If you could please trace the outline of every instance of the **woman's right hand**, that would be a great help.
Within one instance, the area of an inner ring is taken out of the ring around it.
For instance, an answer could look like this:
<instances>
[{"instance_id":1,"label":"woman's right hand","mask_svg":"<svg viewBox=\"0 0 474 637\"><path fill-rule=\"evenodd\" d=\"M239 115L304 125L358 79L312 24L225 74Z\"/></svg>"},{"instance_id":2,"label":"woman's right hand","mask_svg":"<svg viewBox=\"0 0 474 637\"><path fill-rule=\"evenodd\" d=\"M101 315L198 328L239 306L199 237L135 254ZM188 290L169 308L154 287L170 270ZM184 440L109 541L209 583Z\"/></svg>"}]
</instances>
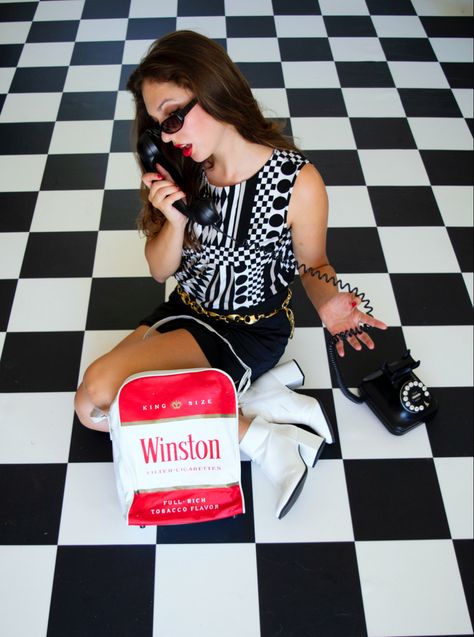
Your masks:
<instances>
[{"instance_id":1,"label":"woman's right hand","mask_svg":"<svg viewBox=\"0 0 474 637\"><path fill-rule=\"evenodd\" d=\"M163 214L170 223L182 225L187 221L187 217L173 206L174 201L184 199L185 194L177 185L173 180L168 172L161 165L157 163L157 173L148 172L142 175L142 181L149 190L148 201Z\"/></svg>"}]
</instances>

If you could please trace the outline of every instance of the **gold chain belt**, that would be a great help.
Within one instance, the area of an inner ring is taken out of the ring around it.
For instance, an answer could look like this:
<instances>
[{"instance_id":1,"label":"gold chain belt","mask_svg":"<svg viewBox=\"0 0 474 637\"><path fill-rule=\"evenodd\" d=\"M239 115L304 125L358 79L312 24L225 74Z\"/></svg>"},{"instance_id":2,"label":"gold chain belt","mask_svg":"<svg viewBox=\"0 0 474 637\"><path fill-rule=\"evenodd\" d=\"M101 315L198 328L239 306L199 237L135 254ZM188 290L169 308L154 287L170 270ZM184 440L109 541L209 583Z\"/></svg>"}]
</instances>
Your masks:
<instances>
[{"instance_id":1,"label":"gold chain belt","mask_svg":"<svg viewBox=\"0 0 474 637\"><path fill-rule=\"evenodd\" d=\"M245 323L247 325L253 325L259 320L273 317L283 310L286 314L291 327L291 331L290 338L292 338L294 333L295 323L293 311L289 305L292 295L290 288L286 297L281 306L267 313L244 315L235 313L231 314L221 314L203 307L198 303L178 284L176 290L182 301L194 311L198 314L203 315L216 320L220 320L228 323L235 322Z\"/></svg>"}]
</instances>

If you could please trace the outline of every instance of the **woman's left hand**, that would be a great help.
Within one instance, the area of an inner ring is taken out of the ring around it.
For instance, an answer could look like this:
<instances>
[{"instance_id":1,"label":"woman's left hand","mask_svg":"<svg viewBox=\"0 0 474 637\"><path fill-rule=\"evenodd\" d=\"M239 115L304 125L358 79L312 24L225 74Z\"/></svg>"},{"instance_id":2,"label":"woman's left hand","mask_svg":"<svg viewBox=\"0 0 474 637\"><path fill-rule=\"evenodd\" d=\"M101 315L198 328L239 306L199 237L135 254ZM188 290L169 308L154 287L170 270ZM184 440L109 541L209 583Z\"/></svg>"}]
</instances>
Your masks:
<instances>
[{"instance_id":1,"label":"woman's left hand","mask_svg":"<svg viewBox=\"0 0 474 637\"><path fill-rule=\"evenodd\" d=\"M335 295L321 306L318 311L321 319L331 335L335 336L353 330L359 330L362 325L368 325L383 330L387 329L387 325L381 321L359 310L358 306L361 302L360 298L348 292L342 292ZM336 345L336 349L340 357L344 356L344 343L345 339L355 350L362 350L362 344L372 350L375 346L373 341L366 331L362 331L361 333L339 340Z\"/></svg>"}]
</instances>

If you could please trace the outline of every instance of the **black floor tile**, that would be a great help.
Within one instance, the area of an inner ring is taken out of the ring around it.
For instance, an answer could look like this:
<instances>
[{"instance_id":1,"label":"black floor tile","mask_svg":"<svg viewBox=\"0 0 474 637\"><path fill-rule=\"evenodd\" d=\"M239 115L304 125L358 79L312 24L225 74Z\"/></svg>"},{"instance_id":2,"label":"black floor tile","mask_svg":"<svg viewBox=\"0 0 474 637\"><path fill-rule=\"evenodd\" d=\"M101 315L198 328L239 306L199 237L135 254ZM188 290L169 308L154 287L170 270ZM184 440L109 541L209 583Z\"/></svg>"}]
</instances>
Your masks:
<instances>
[{"instance_id":1,"label":"black floor tile","mask_svg":"<svg viewBox=\"0 0 474 637\"><path fill-rule=\"evenodd\" d=\"M376 37L376 32L370 16L352 15L350 16L324 15L324 22L328 36L331 37Z\"/></svg>"},{"instance_id":2,"label":"black floor tile","mask_svg":"<svg viewBox=\"0 0 474 637\"><path fill-rule=\"evenodd\" d=\"M151 277L143 278L139 277L119 278L107 278L93 279L86 326L86 330L125 330L138 328L139 321L149 314L157 305L165 300L165 294L164 285L158 283Z\"/></svg>"},{"instance_id":3,"label":"black floor tile","mask_svg":"<svg viewBox=\"0 0 474 637\"><path fill-rule=\"evenodd\" d=\"M97 236L95 232L39 232L30 234L28 240L20 276L26 278L88 277L92 276Z\"/></svg>"},{"instance_id":4,"label":"black floor tile","mask_svg":"<svg viewBox=\"0 0 474 637\"><path fill-rule=\"evenodd\" d=\"M403 106L408 117L462 117L461 112L452 92L450 89L412 89L403 88L398 89Z\"/></svg>"},{"instance_id":5,"label":"black floor tile","mask_svg":"<svg viewBox=\"0 0 474 637\"><path fill-rule=\"evenodd\" d=\"M338 72L340 83L343 88L355 88L359 87L370 88L377 88L394 87L395 85L387 63L388 62L347 62L341 61L336 63L336 67Z\"/></svg>"},{"instance_id":6,"label":"black floor tile","mask_svg":"<svg viewBox=\"0 0 474 637\"><path fill-rule=\"evenodd\" d=\"M421 150L420 153L431 183L433 185L471 185L473 172L473 156L472 151L427 150Z\"/></svg>"},{"instance_id":7,"label":"black floor tile","mask_svg":"<svg viewBox=\"0 0 474 637\"><path fill-rule=\"evenodd\" d=\"M165 525L157 527L157 545L168 544L189 544L212 543L246 543L255 542L253 506L252 483L250 462L241 461L241 481L246 511L244 515L239 515L234 518L227 518L210 522L205 522L187 525Z\"/></svg>"},{"instance_id":8,"label":"black floor tile","mask_svg":"<svg viewBox=\"0 0 474 637\"><path fill-rule=\"evenodd\" d=\"M387 268L383 252L378 233L376 228L329 228L327 238L327 246L329 258L337 272L343 272L347 273L356 272L386 272Z\"/></svg>"},{"instance_id":9,"label":"black floor tile","mask_svg":"<svg viewBox=\"0 0 474 637\"><path fill-rule=\"evenodd\" d=\"M139 194L136 190L105 190L103 200L100 225L100 230L135 230L137 227L137 218L142 205Z\"/></svg>"},{"instance_id":10,"label":"black floor tile","mask_svg":"<svg viewBox=\"0 0 474 637\"><path fill-rule=\"evenodd\" d=\"M41 186L41 190L62 190L103 189L105 185L106 174L109 155L105 153L103 154L73 154L49 155L47 159L42 181Z\"/></svg>"},{"instance_id":11,"label":"black floor tile","mask_svg":"<svg viewBox=\"0 0 474 637\"><path fill-rule=\"evenodd\" d=\"M356 541L371 541L441 539L449 538L450 534L433 459L410 459L390 460L344 460L354 532Z\"/></svg>"},{"instance_id":12,"label":"black floor tile","mask_svg":"<svg viewBox=\"0 0 474 637\"><path fill-rule=\"evenodd\" d=\"M381 118L351 118L350 120L357 147L361 149L375 149L379 148L390 149L412 149L417 147L407 120L404 118Z\"/></svg>"},{"instance_id":13,"label":"black floor tile","mask_svg":"<svg viewBox=\"0 0 474 637\"><path fill-rule=\"evenodd\" d=\"M29 231L38 195L38 192L2 192L0 195L0 232L25 232Z\"/></svg>"},{"instance_id":14,"label":"black floor tile","mask_svg":"<svg viewBox=\"0 0 474 637\"><path fill-rule=\"evenodd\" d=\"M11 310L15 294L17 283L16 279L2 279L0 282L0 332L6 332Z\"/></svg>"},{"instance_id":15,"label":"black floor tile","mask_svg":"<svg viewBox=\"0 0 474 637\"><path fill-rule=\"evenodd\" d=\"M341 89L294 89L287 89L288 100L292 116L297 117L347 117L347 112Z\"/></svg>"},{"instance_id":16,"label":"black floor tile","mask_svg":"<svg viewBox=\"0 0 474 637\"><path fill-rule=\"evenodd\" d=\"M294 38L287 37L278 39L281 57L282 61L329 61L333 59L332 53L327 38Z\"/></svg>"},{"instance_id":17,"label":"black floor tile","mask_svg":"<svg viewBox=\"0 0 474 637\"><path fill-rule=\"evenodd\" d=\"M151 637L153 630L153 591L155 564L155 546L77 546L62 546L58 548L47 637L62 637L66 634L71 637L103 637L107 635L138 635L145 637Z\"/></svg>"},{"instance_id":18,"label":"black floor tile","mask_svg":"<svg viewBox=\"0 0 474 637\"><path fill-rule=\"evenodd\" d=\"M60 464L0 464L0 482L9 488L1 489L0 498L0 508L2 512L0 527L0 545L56 545L58 537L66 471L66 465Z\"/></svg>"},{"instance_id":19,"label":"black floor tile","mask_svg":"<svg viewBox=\"0 0 474 637\"><path fill-rule=\"evenodd\" d=\"M0 363L0 392L68 392L75 391L77 387L81 352L83 341L83 332L47 332L19 333L7 333Z\"/></svg>"},{"instance_id":20,"label":"black floor tile","mask_svg":"<svg viewBox=\"0 0 474 637\"><path fill-rule=\"evenodd\" d=\"M412 273L408 274L390 274L390 276L402 325L472 325L472 305L462 275L453 273L427 273L421 274ZM443 289L446 294L446 302L440 302L440 293Z\"/></svg>"},{"instance_id":21,"label":"black floor tile","mask_svg":"<svg viewBox=\"0 0 474 637\"><path fill-rule=\"evenodd\" d=\"M130 18L128 22L127 35L127 40L136 40L145 39L153 40L176 30L176 18L170 18ZM136 68L134 64L132 68Z\"/></svg>"},{"instance_id":22,"label":"black floor tile","mask_svg":"<svg viewBox=\"0 0 474 637\"><path fill-rule=\"evenodd\" d=\"M36 154L47 154L49 149L54 126L54 122L29 122L21 124L13 123L0 123L0 154L11 155Z\"/></svg>"},{"instance_id":23,"label":"black floor tile","mask_svg":"<svg viewBox=\"0 0 474 637\"><path fill-rule=\"evenodd\" d=\"M460 267L463 272L473 272L474 269L473 264L473 227L449 227L447 230L457 258Z\"/></svg>"},{"instance_id":24,"label":"black floor tile","mask_svg":"<svg viewBox=\"0 0 474 637\"><path fill-rule=\"evenodd\" d=\"M59 67L39 68L34 68L28 67L16 69L9 92L12 93L31 93L36 92L40 93L53 92L62 92L64 87L68 70L68 66L57 66Z\"/></svg>"},{"instance_id":25,"label":"black floor tile","mask_svg":"<svg viewBox=\"0 0 474 637\"><path fill-rule=\"evenodd\" d=\"M333 543L303 544L257 544L257 556L261 635L267 637L280 634L286 637L312 637L319 635L326 637L363 637L367 635L354 545L350 543Z\"/></svg>"},{"instance_id":26,"label":"black floor tile","mask_svg":"<svg viewBox=\"0 0 474 637\"><path fill-rule=\"evenodd\" d=\"M79 20L75 20L65 21L60 20L56 21L47 21L33 22L27 38L27 43L54 42L74 42L76 38L79 25Z\"/></svg>"},{"instance_id":27,"label":"black floor tile","mask_svg":"<svg viewBox=\"0 0 474 637\"><path fill-rule=\"evenodd\" d=\"M405 62L411 61L422 62L432 62L437 61L437 59L430 42L427 38L401 38L391 37L389 38L380 38L380 42L388 61Z\"/></svg>"},{"instance_id":28,"label":"black floor tile","mask_svg":"<svg viewBox=\"0 0 474 637\"><path fill-rule=\"evenodd\" d=\"M305 153L309 159L313 162L322 176L326 186L351 185L365 185L365 180L357 151L347 150L333 150L317 151L309 149L305 149Z\"/></svg>"},{"instance_id":29,"label":"black floor tile","mask_svg":"<svg viewBox=\"0 0 474 637\"><path fill-rule=\"evenodd\" d=\"M420 186L369 186L368 191L377 226L440 226L444 225L436 200L430 187Z\"/></svg>"},{"instance_id":30,"label":"black floor tile","mask_svg":"<svg viewBox=\"0 0 474 637\"><path fill-rule=\"evenodd\" d=\"M68 92L63 94L60 105L57 120L61 121L108 120L113 119L116 101L117 96L115 92L103 91L105 92Z\"/></svg>"},{"instance_id":31,"label":"black floor tile","mask_svg":"<svg viewBox=\"0 0 474 637\"><path fill-rule=\"evenodd\" d=\"M71 66L78 65L114 65L121 64L123 55L124 42L118 41L116 42L76 42L71 59Z\"/></svg>"},{"instance_id":32,"label":"black floor tile","mask_svg":"<svg viewBox=\"0 0 474 637\"><path fill-rule=\"evenodd\" d=\"M427 426L428 435L434 457L472 457L474 450L473 427L474 412L472 388L468 387L439 387L431 389L439 405L437 412Z\"/></svg>"},{"instance_id":33,"label":"black floor tile","mask_svg":"<svg viewBox=\"0 0 474 637\"><path fill-rule=\"evenodd\" d=\"M272 16L226 16L227 38L234 38L243 37L248 38L271 37L276 37L276 31L274 17Z\"/></svg>"}]
</instances>

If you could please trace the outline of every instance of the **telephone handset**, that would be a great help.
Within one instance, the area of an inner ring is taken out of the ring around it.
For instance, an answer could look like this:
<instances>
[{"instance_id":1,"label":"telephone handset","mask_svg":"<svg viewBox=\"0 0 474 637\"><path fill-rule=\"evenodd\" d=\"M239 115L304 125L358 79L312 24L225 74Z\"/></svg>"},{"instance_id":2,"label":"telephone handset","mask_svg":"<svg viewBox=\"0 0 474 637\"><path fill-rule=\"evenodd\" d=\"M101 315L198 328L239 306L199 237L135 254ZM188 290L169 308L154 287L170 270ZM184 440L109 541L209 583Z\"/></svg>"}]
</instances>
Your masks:
<instances>
[{"instance_id":1,"label":"telephone handset","mask_svg":"<svg viewBox=\"0 0 474 637\"><path fill-rule=\"evenodd\" d=\"M181 177L178 172L165 157L161 149L161 138L160 133L151 129L147 129L139 138L137 144L137 151L144 169L150 172L156 172L156 163L162 165L170 174L174 182L181 188ZM203 226L214 226L221 221L221 217L212 200L208 198L195 199L192 204L188 206L181 199L173 203L174 207L193 221Z\"/></svg>"}]
</instances>

